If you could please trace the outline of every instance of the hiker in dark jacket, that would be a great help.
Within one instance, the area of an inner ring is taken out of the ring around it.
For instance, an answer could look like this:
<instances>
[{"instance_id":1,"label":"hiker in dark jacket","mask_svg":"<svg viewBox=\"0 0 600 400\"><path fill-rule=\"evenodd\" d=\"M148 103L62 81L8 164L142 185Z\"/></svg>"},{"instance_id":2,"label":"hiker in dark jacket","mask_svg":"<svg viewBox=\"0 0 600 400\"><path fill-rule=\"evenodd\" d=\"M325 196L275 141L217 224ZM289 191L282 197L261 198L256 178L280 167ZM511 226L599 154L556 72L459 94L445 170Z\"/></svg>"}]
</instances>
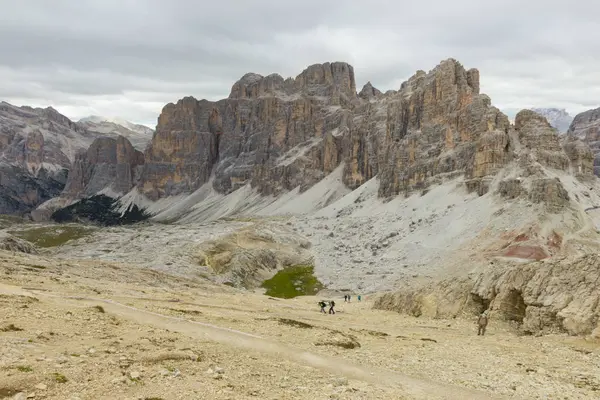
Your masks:
<instances>
[{"instance_id":1,"label":"hiker in dark jacket","mask_svg":"<svg viewBox=\"0 0 600 400\"><path fill-rule=\"evenodd\" d=\"M332 299L330 302L329 314L335 314L334 308L335 304L335 303Z\"/></svg>"},{"instance_id":2,"label":"hiker in dark jacket","mask_svg":"<svg viewBox=\"0 0 600 400\"><path fill-rule=\"evenodd\" d=\"M319 310L323 313L326 313L325 309L326 305L327 304L323 301L321 301L318 303L321 308L321 310Z\"/></svg>"}]
</instances>

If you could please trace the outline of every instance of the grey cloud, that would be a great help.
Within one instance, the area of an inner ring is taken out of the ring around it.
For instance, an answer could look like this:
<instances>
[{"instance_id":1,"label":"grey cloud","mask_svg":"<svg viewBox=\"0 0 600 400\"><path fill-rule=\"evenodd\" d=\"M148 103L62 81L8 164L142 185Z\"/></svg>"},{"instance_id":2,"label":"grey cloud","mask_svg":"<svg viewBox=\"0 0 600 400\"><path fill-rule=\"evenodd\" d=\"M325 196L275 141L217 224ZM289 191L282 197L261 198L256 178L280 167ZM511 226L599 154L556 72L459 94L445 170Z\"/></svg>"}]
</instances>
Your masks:
<instances>
[{"instance_id":1,"label":"grey cloud","mask_svg":"<svg viewBox=\"0 0 600 400\"><path fill-rule=\"evenodd\" d=\"M441 59L455 57L468 68L480 68L483 89L498 107L515 108L555 106L565 107L573 113L600 105L600 77L596 72L600 59L600 44L598 40L600 3L593 0L580 0L577 7L567 7L562 0L507 0L500 2L468 0L413 2L409 5L391 0L348 0L342 3L311 0L296 2L273 0L222 0L217 2L145 0L32 0L24 1L0 0L0 99L11 102L44 106L50 104L71 117L78 118L90 113L116 115L153 125L163 105L186 95L214 100L227 96L232 84L247 71L295 76L310 64L328 61L347 61L354 65L359 87L369 80L381 90L395 89L418 69L431 70Z\"/></svg>"}]
</instances>

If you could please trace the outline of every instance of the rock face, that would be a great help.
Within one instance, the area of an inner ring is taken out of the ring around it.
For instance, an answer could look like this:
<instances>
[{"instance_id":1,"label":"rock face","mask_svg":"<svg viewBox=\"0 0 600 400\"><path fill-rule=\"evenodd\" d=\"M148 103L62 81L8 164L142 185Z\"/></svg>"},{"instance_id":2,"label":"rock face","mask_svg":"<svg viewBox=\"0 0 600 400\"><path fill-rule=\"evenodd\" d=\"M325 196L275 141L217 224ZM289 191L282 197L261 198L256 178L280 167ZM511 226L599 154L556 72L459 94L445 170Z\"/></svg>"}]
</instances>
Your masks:
<instances>
[{"instance_id":1,"label":"rock face","mask_svg":"<svg viewBox=\"0 0 600 400\"><path fill-rule=\"evenodd\" d=\"M408 311L415 315L425 315L442 318L454 317L462 313L475 315L487 309L491 310L492 320L497 318L516 322L525 333L564 332L574 335L600 334L600 326L597 317L600 313L600 260L598 254L590 254L574 259L558 259L535 262L524 265L506 264L497 261L485 268L473 278L443 282L416 292L408 292L382 295L376 302L376 308Z\"/></svg>"},{"instance_id":2,"label":"rock face","mask_svg":"<svg viewBox=\"0 0 600 400\"><path fill-rule=\"evenodd\" d=\"M516 115L515 122L515 128L518 133L519 141L528 151L531 158L535 161L544 166L565 171L569 166L569 159L561 147L558 136L556 132L544 117L530 110L523 110Z\"/></svg>"},{"instance_id":3,"label":"rock face","mask_svg":"<svg viewBox=\"0 0 600 400\"><path fill-rule=\"evenodd\" d=\"M51 108L44 109L27 107L16 107L1 101L0 108L0 214L26 213L41 203L57 195L64 187L68 169L74 159L76 152L87 147L93 139L94 135Z\"/></svg>"},{"instance_id":4,"label":"rock face","mask_svg":"<svg viewBox=\"0 0 600 400\"><path fill-rule=\"evenodd\" d=\"M22 239L16 237L5 232L0 232L0 250L3 250L15 252L20 252L30 254L37 254L38 252L35 246L31 243Z\"/></svg>"},{"instance_id":5,"label":"rock face","mask_svg":"<svg viewBox=\"0 0 600 400\"><path fill-rule=\"evenodd\" d=\"M567 132L574 118L564 109L554 108L534 108L531 110L545 118L553 128L557 129L559 133L563 134Z\"/></svg>"},{"instance_id":6,"label":"rock face","mask_svg":"<svg viewBox=\"0 0 600 400\"><path fill-rule=\"evenodd\" d=\"M82 152L77 155L69 174L62 196L73 199L92 196L107 189L112 193L123 195L132 189L136 181L140 168L144 163L144 154L134 148L126 138L120 136L116 139L105 137L96 139L86 152Z\"/></svg>"},{"instance_id":7,"label":"rock face","mask_svg":"<svg viewBox=\"0 0 600 400\"><path fill-rule=\"evenodd\" d=\"M600 176L600 108L596 108L576 115L571 124L567 132L569 134L583 141L591 148L594 155L594 171L595 175Z\"/></svg>"},{"instance_id":8,"label":"rock face","mask_svg":"<svg viewBox=\"0 0 600 400\"><path fill-rule=\"evenodd\" d=\"M368 100L378 96L382 94L383 93L376 88L372 86L371 82L367 82L359 93L358 96L363 99Z\"/></svg>"},{"instance_id":9,"label":"rock face","mask_svg":"<svg viewBox=\"0 0 600 400\"><path fill-rule=\"evenodd\" d=\"M380 181L379 196L387 197L422 189L445 178L463 174L470 189L484 194L491 179L499 170L520 156L516 149L522 149L528 160L525 164L567 170L573 162L584 174L588 172L584 144L571 145L568 156L561 146L556 132L545 119L530 111L521 113L514 128L506 116L493 106L488 96L479 93L479 73L476 69L467 70L455 60L448 58L430 72L419 71L397 90L383 94L368 83L357 95L353 67L344 63L327 63L310 66L294 79L273 75L246 74L233 85L229 98L214 102L187 97L163 108L155 135L146 153L146 161L138 189L150 199L194 191L213 177L212 185L217 192L228 193L248 183L264 195L277 194L298 187L305 191L340 165L344 164L343 183L353 190L378 174Z\"/></svg>"}]
</instances>

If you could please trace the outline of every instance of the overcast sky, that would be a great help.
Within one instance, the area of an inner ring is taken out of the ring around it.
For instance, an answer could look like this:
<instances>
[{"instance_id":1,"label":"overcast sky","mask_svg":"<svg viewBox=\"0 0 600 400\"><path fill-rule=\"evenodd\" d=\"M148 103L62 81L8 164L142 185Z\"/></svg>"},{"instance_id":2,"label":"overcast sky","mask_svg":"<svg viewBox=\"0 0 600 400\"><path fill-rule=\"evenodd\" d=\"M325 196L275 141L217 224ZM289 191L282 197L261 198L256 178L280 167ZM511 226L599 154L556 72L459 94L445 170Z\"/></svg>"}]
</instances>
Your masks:
<instances>
[{"instance_id":1,"label":"overcast sky","mask_svg":"<svg viewBox=\"0 0 600 400\"><path fill-rule=\"evenodd\" d=\"M291 1L281 0L0 0L0 99L17 105L52 106L73 119L93 114L121 117L153 126L163 106L187 95L215 100L228 96L232 84L246 72L265 74L277 72L285 77L298 75L307 65L329 61L346 61L354 65L358 89L369 80L380 90L396 89L418 69L430 70L442 60L451 57L458 59L467 68L477 67L481 74L481 88L501 110L536 107L564 107L572 114L600 106L600 0L505 0L493 2L478 0L439 0L417 1L352 0L336 1L310 0Z\"/></svg>"}]
</instances>

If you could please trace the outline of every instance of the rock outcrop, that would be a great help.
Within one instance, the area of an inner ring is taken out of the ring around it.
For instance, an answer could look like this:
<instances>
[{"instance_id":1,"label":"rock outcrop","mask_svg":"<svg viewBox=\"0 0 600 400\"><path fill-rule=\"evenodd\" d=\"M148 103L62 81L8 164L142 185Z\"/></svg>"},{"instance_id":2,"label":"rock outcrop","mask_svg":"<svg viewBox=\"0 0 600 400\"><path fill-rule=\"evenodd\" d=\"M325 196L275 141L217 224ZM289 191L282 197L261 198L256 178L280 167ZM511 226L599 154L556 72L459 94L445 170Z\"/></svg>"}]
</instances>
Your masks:
<instances>
[{"instance_id":1,"label":"rock outcrop","mask_svg":"<svg viewBox=\"0 0 600 400\"><path fill-rule=\"evenodd\" d=\"M575 137L586 143L592 150L594 157L594 171L595 175L600 176L600 108L596 108L576 115L571 124L567 132L567 134Z\"/></svg>"},{"instance_id":2,"label":"rock outcrop","mask_svg":"<svg viewBox=\"0 0 600 400\"><path fill-rule=\"evenodd\" d=\"M38 252L36 248L32 243L9 234L5 232L0 232L0 250L4 250L8 251L25 253L30 254L37 254Z\"/></svg>"},{"instance_id":3,"label":"rock outcrop","mask_svg":"<svg viewBox=\"0 0 600 400\"><path fill-rule=\"evenodd\" d=\"M72 199L92 196L106 190L117 195L123 195L131 190L138 178L140 168L144 163L144 154L134 148L126 138L120 136L116 139L102 136L94 141L86 152L79 153L71 167L62 196Z\"/></svg>"},{"instance_id":4,"label":"rock outcrop","mask_svg":"<svg viewBox=\"0 0 600 400\"><path fill-rule=\"evenodd\" d=\"M358 94L359 97L366 100L369 100L382 94L382 92L376 88L372 86L372 85L370 81L366 83Z\"/></svg>"},{"instance_id":5,"label":"rock outcrop","mask_svg":"<svg viewBox=\"0 0 600 400\"><path fill-rule=\"evenodd\" d=\"M312 265L314 261L312 254L308 251L311 243L291 230L284 227L267 224L256 224L249 227L241 229L229 235L203 243L197 248L197 257L199 265L207 267L209 274L214 275L217 281L228 285L250 289L258 287L264 281L272 277L281 269L298 265Z\"/></svg>"},{"instance_id":6,"label":"rock outcrop","mask_svg":"<svg viewBox=\"0 0 600 400\"><path fill-rule=\"evenodd\" d=\"M418 316L422 315L438 318L446 318L455 317L463 313L475 315L487 309L491 311L492 319L501 319L515 322L523 332L533 334L551 332L566 332L573 335L600 335L600 326L598 316L600 312L600 260L598 254L590 254L574 259L554 259L524 264L513 264L496 261L484 268L472 278L454 279L442 282L420 290L383 295L376 302L375 308L398 310Z\"/></svg>"}]
</instances>

